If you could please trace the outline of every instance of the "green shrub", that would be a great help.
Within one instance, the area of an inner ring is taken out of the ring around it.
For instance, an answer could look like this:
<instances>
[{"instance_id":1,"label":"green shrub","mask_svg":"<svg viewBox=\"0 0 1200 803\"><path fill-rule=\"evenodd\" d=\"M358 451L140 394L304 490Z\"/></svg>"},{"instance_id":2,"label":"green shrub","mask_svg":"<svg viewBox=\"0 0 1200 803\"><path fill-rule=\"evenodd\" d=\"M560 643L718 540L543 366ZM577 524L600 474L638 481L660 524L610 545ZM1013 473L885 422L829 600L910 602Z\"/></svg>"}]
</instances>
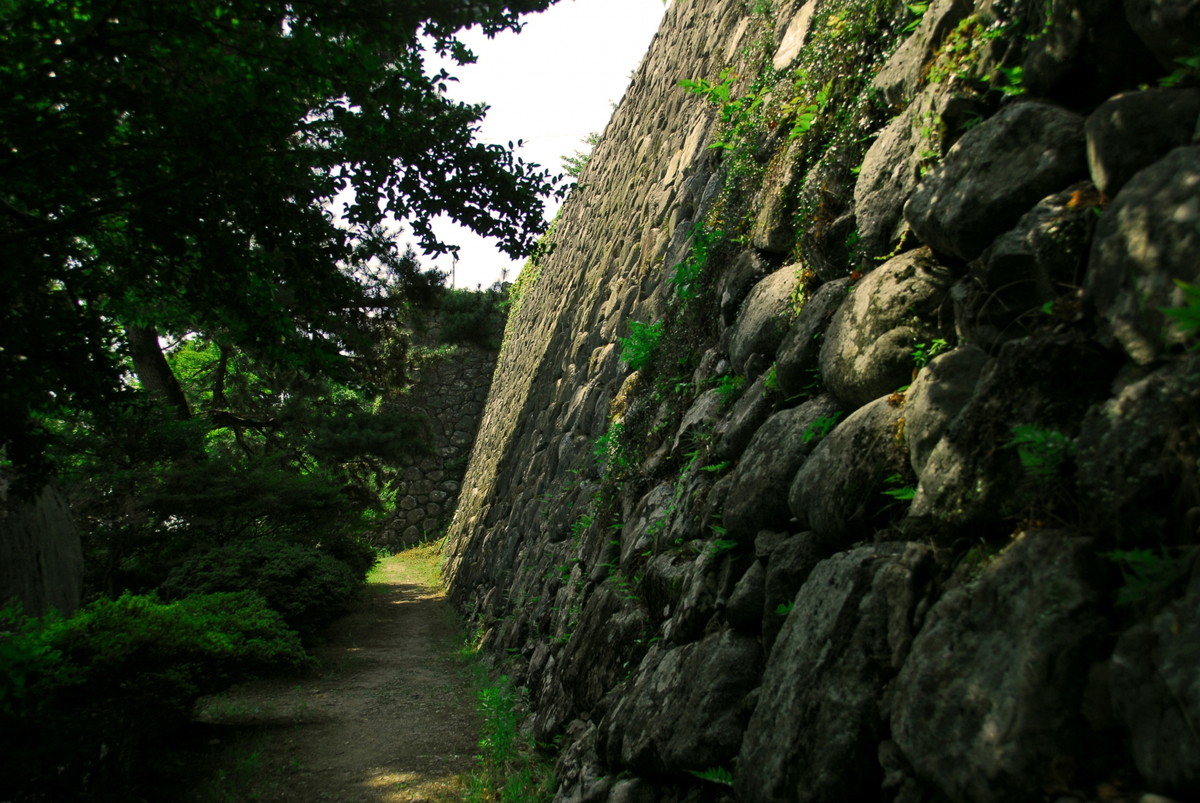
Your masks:
<instances>
[{"instance_id":1,"label":"green shrub","mask_svg":"<svg viewBox=\"0 0 1200 803\"><path fill-rule=\"evenodd\" d=\"M256 591L274 611L279 613L287 624L308 639L343 611L361 584L363 576L357 576L346 563L315 548L272 539L257 539L210 550L192 558L171 572L161 589L168 598L179 599L194 594L245 591Z\"/></svg>"},{"instance_id":2,"label":"green shrub","mask_svg":"<svg viewBox=\"0 0 1200 803\"><path fill-rule=\"evenodd\" d=\"M688 773L701 780L720 785L730 787L734 786L734 780L730 771L721 767L716 767L703 771L687 770Z\"/></svg>"},{"instance_id":3,"label":"green shrub","mask_svg":"<svg viewBox=\"0 0 1200 803\"><path fill-rule=\"evenodd\" d=\"M626 338L619 338L621 350L620 359L631 371L638 371L648 365L661 338L663 329L663 320L648 324L632 321L630 325L630 336Z\"/></svg>"},{"instance_id":4,"label":"green shrub","mask_svg":"<svg viewBox=\"0 0 1200 803\"><path fill-rule=\"evenodd\" d=\"M357 583L363 583L369 572L373 569L380 559L380 554L377 549L358 536L335 536L318 544L320 551L340 561L349 567Z\"/></svg>"},{"instance_id":5,"label":"green shrub","mask_svg":"<svg viewBox=\"0 0 1200 803\"><path fill-rule=\"evenodd\" d=\"M745 386L746 381L745 377L732 375L727 375L717 378L715 388L722 399L722 405L727 406L738 397Z\"/></svg>"},{"instance_id":6,"label":"green shrub","mask_svg":"<svg viewBox=\"0 0 1200 803\"><path fill-rule=\"evenodd\" d=\"M95 601L67 619L54 614L36 620L9 610L0 611L0 747L6 759L0 765L0 798L59 799L114 799L134 784L133 773L148 764L166 735L189 720L196 699L253 676L309 662L295 633L253 592L196 596L165 605L152 596L131 596Z\"/></svg>"},{"instance_id":7,"label":"green shrub","mask_svg":"<svg viewBox=\"0 0 1200 803\"><path fill-rule=\"evenodd\" d=\"M573 178L579 177L590 160L594 146L599 142L600 132L591 132L581 142L587 146L587 150L577 150L571 155L560 155L562 162L564 173Z\"/></svg>"},{"instance_id":8,"label":"green shrub","mask_svg":"<svg viewBox=\"0 0 1200 803\"><path fill-rule=\"evenodd\" d=\"M841 411L837 411L830 415L817 418L808 425L802 435L802 442L807 444L814 440L818 440L822 439L829 434L843 414Z\"/></svg>"},{"instance_id":9,"label":"green shrub","mask_svg":"<svg viewBox=\"0 0 1200 803\"><path fill-rule=\"evenodd\" d=\"M700 281L713 249L724 238L724 233L718 229L710 229L698 223L692 230L692 248L687 258L675 266L672 276L667 280L674 286L676 296L679 300L687 302L698 297L700 292Z\"/></svg>"},{"instance_id":10,"label":"green shrub","mask_svg":"<svg viewBox=\"0 0 1200 803\"><path fill-rule=\"evenodd\" d=\"M501 293L493 290L477 291L450 289L440 297L440 340L449 344L473 344L490 349L498 349L505 322L505 315L500 305L504 299Z\"/></svg>"}]
</instances>

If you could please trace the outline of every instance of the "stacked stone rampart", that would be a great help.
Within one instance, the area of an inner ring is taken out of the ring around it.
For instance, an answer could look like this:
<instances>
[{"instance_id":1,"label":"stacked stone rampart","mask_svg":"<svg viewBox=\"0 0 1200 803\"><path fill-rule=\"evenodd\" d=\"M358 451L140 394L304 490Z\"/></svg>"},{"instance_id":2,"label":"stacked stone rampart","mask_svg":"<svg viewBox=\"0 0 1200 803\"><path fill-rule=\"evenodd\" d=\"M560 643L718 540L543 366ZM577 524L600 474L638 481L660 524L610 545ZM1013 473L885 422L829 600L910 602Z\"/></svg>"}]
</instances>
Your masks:
<instances>
[{"instance_id":1,"label":"stacked stone rampart","mask_svg":"<svg viewBox=\"0 0 1200 803\"><path fill-rule=\"evenodd\" d=\"M557 747L557 801L985 801L1194 799L1200 797L1200 571L1200 363L1195 350L1200 311L1199 6L1180 0L935 0L927 6L882 0L676 0L560 218L551 251L513 316L447 542L451 594L529 698L535 739Z\"/></svg>"}]
</instances>

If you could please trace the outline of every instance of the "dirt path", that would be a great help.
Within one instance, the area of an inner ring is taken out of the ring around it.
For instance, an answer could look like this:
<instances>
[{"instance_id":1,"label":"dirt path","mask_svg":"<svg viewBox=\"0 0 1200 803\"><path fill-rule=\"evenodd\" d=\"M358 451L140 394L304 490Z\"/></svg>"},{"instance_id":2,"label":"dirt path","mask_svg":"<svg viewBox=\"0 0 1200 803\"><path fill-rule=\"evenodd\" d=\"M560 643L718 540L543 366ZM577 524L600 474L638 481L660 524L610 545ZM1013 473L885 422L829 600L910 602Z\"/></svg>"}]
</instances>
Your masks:
<instances>
[{"instance_id":1,"label":"dirt path","mask_svg":"<svg viewBox=\"0 0 1200 803\"><path fill-rule=\"evenodd\" d=\"M453 656L461 642L455 617L436 583L436 549L427 546L388 558L374 573L359 606L329 629L328 643L314 650L323 669L305 677L248 684L203 702L200 720L235 728L238 754L230 756L245 788L237 799L272 801L333 801L383 803L461 800L467 774L472 767L479 731L467 668Z\"/></svg>"}]
</instances>

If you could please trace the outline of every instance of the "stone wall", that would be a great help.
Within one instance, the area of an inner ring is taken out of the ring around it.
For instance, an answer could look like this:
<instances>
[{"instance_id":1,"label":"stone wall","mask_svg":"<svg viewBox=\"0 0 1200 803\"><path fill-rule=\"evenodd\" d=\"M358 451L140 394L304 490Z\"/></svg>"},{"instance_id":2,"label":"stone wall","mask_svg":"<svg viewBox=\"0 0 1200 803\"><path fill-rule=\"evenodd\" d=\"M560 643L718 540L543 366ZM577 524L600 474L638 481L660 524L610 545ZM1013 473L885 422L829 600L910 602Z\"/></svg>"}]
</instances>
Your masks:
<instances>
[{"instance_id":1,"label":"stone wall","mask_svg":"<svg viewBox=\"0 0 1200 803\"><path fill-rule=\"evenodd\" d=\"M394 481L396 507L383 526L370 537L374 545L396 550L441 537L449 523L457 502L470 451L479 426L497 358L497 350L472 343L451 345L448 352L429 359L417 367L415 379L405 394L406 406L422 420L427 429L420 449L394 468L398 475ZM447 348L438 344L438 328L435 320L418 340L431 348Z\"/></svg>"},{"instance_id":2,"label":"stone wall","mask_svg":"<svg viewBox=\"0 0 1200 803\"><path fill-rule=\"evenodd\" d=\"M54 610L67 615L74 612L81 603L83 562L80 540L65 501L55 486L47 485L28 497L17 496L5 475L0 474L0 608L14 601L30 616L40 616Z\"/></svg>"},{"instance_id":3,"label":"stone wall","mask_svg":"<svg viewBox=\"0 0 1200 803\"><path fill-rule=\"evenodd\" d=\"M1200 797L1200 570L1200 361L1179 318L1200 279L1200 161L1197 76L1174 60L1200 47L1199 7L1174 0L934 0L927 8L883 0L676 0L561 216L549 254L512 320L446 546L451 594L529 696L535 739L557 747L557 801L938 801L1137 800L1150 793L1186 800Z\"/></svg>"}]
</instances>

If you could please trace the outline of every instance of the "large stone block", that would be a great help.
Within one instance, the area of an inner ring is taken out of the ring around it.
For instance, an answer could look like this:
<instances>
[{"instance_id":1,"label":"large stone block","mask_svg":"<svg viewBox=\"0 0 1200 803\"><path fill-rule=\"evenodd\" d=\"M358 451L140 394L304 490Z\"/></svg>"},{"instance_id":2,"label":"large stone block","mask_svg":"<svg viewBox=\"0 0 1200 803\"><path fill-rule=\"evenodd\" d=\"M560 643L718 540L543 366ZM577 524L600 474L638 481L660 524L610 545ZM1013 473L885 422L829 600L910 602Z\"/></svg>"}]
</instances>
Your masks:
<instances>
[{"instance_id":1,"label":"large stone block","mask_svg":"<svg viewBox=\"0 0 1200 803\"><path fill-rule=\"evenodd\" d=\"M882 779L876 756L887 725L881 714L886 683L900 667L913 640L912 613L923 593L932 564L931 549L913 544L884 544L840 553L818 564L798 593L766 668L757 705L740 752L736 789L743 800L824 803L877 799Z\"/></svg>"},{"instance_id":2,"label":"large stone block","mask_svg":"<svg viewBox=\"0 0 1200 803\"><path fill-rule=\"evenodd\" d=\"M750 292L738 315L730 337L729 355L735 370L742 374L747 358L756 353L762 355L770 362L788 330L791 293L797 282L795 266L785 266L758 282Z\"/></svg>"},{"instance_id":3,"label":"large stone block","mask_svg":"<svg viewBox=\"0 0 1200 803\"><path fill-rule=\"evenodd\" d=\"M789 505L801 527L810 528L823 538L839 545L870 537L903 514L898 501L884 493L890 488L889 477L908 474L908 450L903 440L902 409L887 397L882 397L856 411L825 437L796 473L789 491Z\"/></svg>"},{"instance_id":4,"label":"large stone block","mask_svg":"<svg viewBox=\"0 0 1200 803\"><path fill-rule=\"evenodd\" d=\"M796 594L816 566L831 554L831 550L815 533L807 532L785 538L769 552L764 583L764 606L762 612L762 627L764 650L769 655L777 638L785 623Z\"/></svg>"},{"instance_id":5,"label":"large stone block","mask_svg":"<svg viewBox=\"0 0 1200 803\"><path fill-rule=\"evenodd\" d=\"M1193 54L1200 35L1200 2L1196 0L1124 0L1125 13L1130 24L1144 43L1159 60L1163 67L1173 70L1176 66L1175 59Z\"/></svg>"},{"instance_id":6,"label":"large stone block","mask_svg":"<svg viewBox=\"0 0 1200 803\"><path fill-rule=\"evenodd\" d=\"M892 735L919 777L939 789L946 799L990 803L1019 803L1041 799L1060 772L1055 767L1085 764L1089 728L1079 712L1089 669L1106 654L1109 627L1099 590L1107 581L1092 542L1068 532L1040 531L1022 536L976 580L947 592L930 610L894 685Z\"/></svg>"},{"instance_id":7,"label":"large stone block","mask_svg":"<svg viewBox=\"0 0 1200 803\"><path fill-rule=\"evenodd\" d=\"M733 472L723 516L723 525L736 539L749 541L761 530L786 526L791 516L784 491L797 470L819 442L814 428L821 419L829 419L839 412L837 400L828 395L822 395L800 406L775 413L759 428Z\"/></svg>"},{"instance_id":8,"label":"large stone block","mask_svg":"<svg viewBox=\"0 0 1200 803\"><path fill-rule=\"evenodd\" d=\"M896 50L872 80L872 86L882 94L884 100L892 107L904 105L911 101L924 82L930 61L948 33L972 11L972 3L967 0L935 0L927 6L917 27Z\"/></svg>"},{"instance_id":9,"label":"large stone block","mask_svg":"<svg viewBox=\"0 0 1200 803\"><path fill-rule=\"evenodd\" d=\"M1200 573L1196 573L1185 593L1122 634L1112 658L1111 683L1113 707L1130 732L1134 762L1152 790L1184 800L1193 800L1200 796L1200 736L1195 728L1200 717Z\"/></svg>"},{"instance_id":10,"label":"large stone block","mask_svg":"<svg viewBox=\"0 0 1200 803\"><path fill-rule=\"evenodd\" d=\"M967 276L954 287L956 327L961 339L990 350L1002 342L1018 338L1047 327L1049 323L1072 319L1078 315L1078 288L1082 283L1101 196L1093 185L1086 181L1043 199L1019 220L1014 228L998 237L970 267Z\"/></svg>"},{"instance_id":11,"label":"large stone block","mask_svg":"<svg viewBox=\"0 0 1200 803\"><path fill-rule=\"evenodd\" d=\"M927 86L900 115L893 119L881 130L864 157L854 189L854 209L856 226L860 237L859 247L866 256L874 257L889 253L908 234L908 225L904 218L904 207L933 162L942 158L949 143L943 142L948 130L979 114L981 110L977 99L940 84Z\"/></svg>"},{"instance_id":12,"label":"large stone block","mask_svg":"<svg viewBox=\"0 0 1200 803\"><path fill-rule=\"evenodd\" d=\"M836 311L847 297L851 281L847 276L823 284L806 300L778 350L776 365L779 385L785 396L812 395L812 389L818 385L820 351L824 335Z\"/></svg>"},{"instance_id":13,"label":"large stone block","mask_svg":"<svg viewBox=\"0 0 1200 803\"><path fill-rule=\"evenodd\" d=\"M922 369L906 394L904 403L905 437L908 444L911 465L918 475L922 472L932 452L953 420L973 395L988 357L984 351L975 346L962 346L935 358Z\"/></svg>"},{"instance_id":14,"label":"large stone block","mask_svg":"<svg viewBox=\"0 0 1200 803\"><path fill-rule=\"evenodd\" d=\"M1158 88L1117 95L1102 104L1088 116L1085 126L1088 162L1093 182L1105 195L1114 196L1134 174L1162 158L1174 148L1191 144L1200 112L1200 90Z\"/></svg>"},{"instance_id":15,"label":"large stone block","mask_svg":"<svg viewBox=\"0 0 1200 803\"><path fill-rule=\"evenodd\" d=\"M1078 433L1079 424L1090 405L1108 396L1108 384L1115 370L1104 351L1076 334L1010 340L984 367L970 400L963 406L925 460L905 526L946 542L968 534L972 539L1011 532L1009 519L1027 515L1035 502L1043 515L1061 504L1073 507L1068 493L1073 486L1074 465L1067 453L1060 464L1044 476L1031 473L1022 468L1018 450L1013 446L1014 426L1030 427L1071 439ZM1010 392L1020 386L1021 393Z\"/></svg>"},{"instance_id":16,"label":"large stone block","mask_svg":"<svg viewBox=\"0 0 1200 803\"><path fill-rule=\"evenodd\" d=\"M913 350L918 344L952 338L952 313L949 303L952 274L932 256L929 248L920 248L893 258L864 277L834 315L821 347L820 361L822 376L829 390L853 410L910 383L914 366Z\"/></svg>"},{"instance_id":17,"label":"large stone block","mask_svg":"<svg viewBox=\"0 0 1200 803\"><path fill-rule=\"evenodd\" d=\"M633 675L630 687L600 724L600 749L610 766L629 768L648 775L682 774L687 770L701 771L728 764L729 758L737 752L750 714L747 697L758 684L762 669L761 647L757 638L726 629L686 646L670 647L660 643L653 646Z\"/></svg>"},{"instance_id":18,"label":"large stone block","mask_svg":"<svg viewBox=\"0 0 1200 803\"><path fill-rule=\"evenodd\" d=\"M1200 284L1200 264L1195 255L1200 252L1200 147L1181 147L1131 177L1098 222L1088 266L1084 297L1097 314L1100 335L1104 343L1118 345L1138 364L1149 364L1170 348L1184 341L1183 335L1166 320L1161 308L1186 306L1186 297L1176 281Z\"/></svg>"},{"instance_id":19,"label":"large stone block","mask_svg":"<svg viewBox=\"0 0 1200 803\"><path fill-rule=\"evenodd\" d=\"M1093 407L1084 419L1079 440L1079 492L1085 522L1096 532L1103 533L1123 544L1141 544L1151 532L1160 543L1191 542L1195 532L1187 532L1188 511L1200 486L1200 380L1200 358L1189 357L1170 364L1122 388L1114 398Z\"/></svg>"},{"instance_id":20,"label":"large stone block","mask_svg":"<svg viewBox=\"0 0 1200 803\"><path fill-rule=\"evenodd\" d=\"M983 252L997 236L1013 227L1021 216L1040 199L1088 176L1083 131L1083 117L1047 103L1029 101L1009 106L965 133L949 151L941 165L926 177L905 206L905 217L919 238L937 251L968 261Z\"/></svg>"}]
</instances>

